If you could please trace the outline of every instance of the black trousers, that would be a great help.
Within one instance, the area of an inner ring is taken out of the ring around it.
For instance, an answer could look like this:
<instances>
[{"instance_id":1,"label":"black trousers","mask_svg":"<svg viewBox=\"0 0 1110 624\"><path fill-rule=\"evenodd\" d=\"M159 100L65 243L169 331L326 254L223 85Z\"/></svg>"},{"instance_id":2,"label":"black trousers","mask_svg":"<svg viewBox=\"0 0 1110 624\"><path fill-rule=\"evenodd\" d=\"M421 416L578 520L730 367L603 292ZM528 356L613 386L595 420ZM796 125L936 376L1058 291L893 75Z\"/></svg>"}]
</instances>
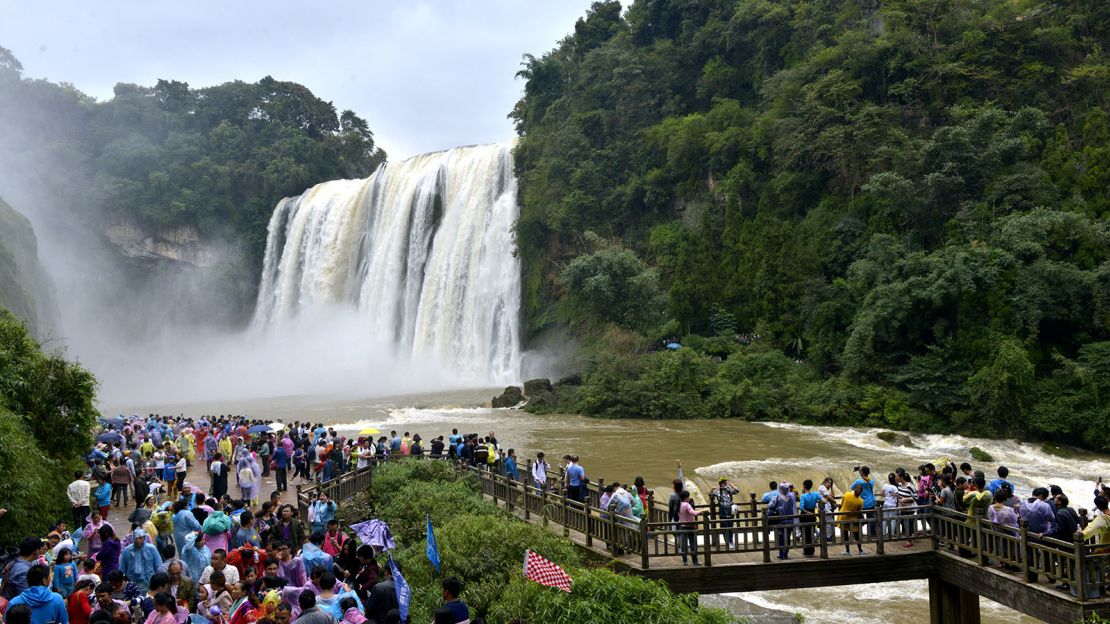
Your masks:
<instances>
[{"instance_id":1,"label":"black trousers","mask_svg":"<svg viewBox=\"0 0 1110 624\"><path fill-rule=\"evenodd\" d=\"M275 471L276 490L281 491L287 491L287 468L277 467Z\"/></svg>"}]
</instances>

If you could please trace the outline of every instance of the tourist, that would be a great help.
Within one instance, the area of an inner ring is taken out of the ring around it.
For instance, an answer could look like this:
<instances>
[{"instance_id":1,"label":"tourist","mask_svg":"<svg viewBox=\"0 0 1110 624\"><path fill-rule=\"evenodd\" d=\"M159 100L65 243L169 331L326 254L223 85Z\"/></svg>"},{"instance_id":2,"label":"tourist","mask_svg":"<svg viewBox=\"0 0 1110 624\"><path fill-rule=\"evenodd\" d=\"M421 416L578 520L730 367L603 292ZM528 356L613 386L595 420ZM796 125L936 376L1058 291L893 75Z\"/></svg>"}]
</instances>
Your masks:
<instances>
[{"instance_id":1,"label":"tourist","mask_svg":"<svg viewBox=\"0 0 1110 624\"><path fill-rule=\"evenodd\" d=\"M89 619L92 612L92 601L96 599L93 595L96 584L90 579L79 579L77 582L73 592L66 601L66 611L68 618L70 624L89 624Z\"/></svg>"},{"instance_id":2,"label":"tourist","mask_svg":"<svg viewBox=\"0 0 1110 624\"><path fill-rule=\"evenodd\" d=\"M108 523L102 519L98 509L93 511L85 518L86 522L81 532L81 536L86 540L88 545L86 549L88 553L93 553L99 550L102 544L102 541L99 534L101 528Z\"/></svg>"},{"instance_id":3,"label":"tourist","mask_svg":"<svg viewBox=\"0 0 1110 624\"><path fill-rule=\"evenodd\" d=\"M462 590L462 584L456 577L446 577L441 583L443 603L442 606L449 610L454 619L450 621L454 624L468 622L470 618L469 608L460 598Z\"/></svg>"},{"instance_id":4,"label":"tourist","mask_svg":"<svg viewBox=\"0 0 1110 624\"><path fill-rule=\"evenodd\" d=\"M113 469L110 474L112 489L112 499L116 507L120 507L121 498L124 506L128 506L128 498L134 474L134 469L128 467L127 463L123 462L119 462Z\"/></svg>"},{"instance_id":5,"label":"tourist","mask_svg":"<svg viewBox=\"0 0 1110 624\"><path fill-rule=\"evenodd\" d=\"M715 492L718 509L718 516L721 520L721 525L724 530L725 540L728 547L733 545L734 536L731 530L733 526L733 497L739 493L739 489L735 487L727 477L721 477L718 482L718 487ZM642 478L638 478L642 483Z\"/></svg>"},{"instance_id":6,"label":"tourist","mask_svg":"<svg viewBox=\"0 0 1110 624\"><path fill-rule=\"evenodd\" d=\"M876 500L875 502L874 482L871 476L871 469L867 466L855 467L855 472L858 472L860 476L851 486L854 490L855 485L859 484L861 487L861 492L860 496L863 503L863 516L866 521L869 536L874 536L876 533L876 527L874 521Z\"/></svg>"},{"instance_id":7,"label":"tourist","mask_svg":"<svg viewBox=\"0 0 1110 624\"><path fill-rule=\"evenodd\" d=\"M283 445L275 445L274 451L269 463L273 466L275 477L275 486L278 492L282 492L287 491L288 487L287 478L287 470L291 459L286 449ZM360 465L362 461L362 457L360 455Z\"/></svg>"},{"instance_id":8,"label":"tourist","mask_svg":"<svg viewBox=\"0 0 1110 624\"><path fill-rule=\"evenodd\" d=\"M1049 490L1044 487L1038 487L1033 489L1031 496L1020 505L1020 516L1025 520L1028 532L1038 537L1055 534L1055 512L1047 501Z\"/></svg>"},{"instance_id":9,"label":"tourist","mask_svg":"<svg viewBox=\"0 0 1110 624\"><path fill-rule=\"evenodd\" d=\"M188 501L184 499L180 499L175 502L171 508L173 512L173 530L174 542L178 550L179 555L184 546L187 534L198 532L202 530L202 525L190 509Z\"/></svg>"},{"instance_id":10,"label":"tourist","mask_svg":"<svg viewBox=\"0 0 1110 624\"><path fill-rule=\"evenodd\" d=\"M1110 545L1110 499L1100 495L1094 499L1094 503L1097 510L1094 517L1082 531L1082 536L1085 541L1094 538L1096 544L1103 545Z\"/></svg>"},{"instance_id":11,"label":"tourist","mask_svg":"<svg viewBox=\"0 0 1110 624\"><path fill-rule=\"evenodd\" d=\"M72 507L73 527L81 527L89 513L91 488L89 482L83 478L83 473L77 470L74 474L74 480L67 487L66 495Z\"/></svg>"},{"instance_id":12,"label":"tourist","mask_svg":"<svg viewBox=\"0 0 1110 624\"><path fill-rule=\"evenodd\" d=\"M101 546L94 555L95 559L100 564L101 576L106 578L108 574L118 569L123 547L121 542L111 525L106 524L98 530Z\"/></svg>"},{"instance_id":13,"label":"tourist","mask_svg":"<svg viewBox=\"0 0 1110 624\"><path fill-rule=\"evenodd\" d=\"M227 564L227 552L222 549L217 549L212 551L210 563L202 572L198 580L199 584L205 584L210 583L212 575L217 572L220 572L225 582L229 584L238 582L240 579L240 571L235 567Z\"/></svg>"},{"instance_id":14,"label":"tourist","mask_svg":"<svg viewBox=\"0 0 1110 624\"><path fill-rule=\"evenodd\" d=\"M239 548L246 545L250 545L256 548L260 548L262 544L261 538L257 530L254 525L254 519L253 515L250 511L244 510L239 516L239 526L234 535L232 542L232 548Z\"/></svg>"},{"instance_id":15,"label":"tourist","mask_svg":"<svg viewBox=\"0 0 1110 624\"><path fill-rule=\"evenodd\" d=\"M888 482L882 485L881 491L883 499L882 508L886 519L882 528L885 537L889 538L894 536L897 531L897 526L898 490L896 473L888 473Z\"/></svg>"},{"instance_id":16,"label":"tourist","mask_svg":"<svg viewBox=\"0 0 1110 624\"><path fill-rule=\"evenodd\" d=\"M237 483L241 493L241 499L245 501L251 501L254 497L254 475L249 461L245 457L238 460L236 470Z\"/></svg>"},{"instance_id":17,"label":"tourist","mask_svg":"<svg viewBox=\"0 0 1110 624\"><path fill-rule=\"evenodd\" d=\"M157 593L153 599L153 605L154 609L145 620L144 624L180 624L177 606L173 596L167 592L163 591Z\"/></svg>"},{"instance_id":18,"label":"tourist","mask_svg":"<svg viewBox=\"0 0 1110 624\"><path fill-rule=\"evenodd\" d=\"M768 507L768 514L772 523L780 527L775 529L776 543L779 550L777 559L784 560L788 559L789 549L792 532L792 527L796 519L796 497L789 484L784 482L779 484L777 496L773 497Z\"/></svg>"},{"instance_id":19,"label":"tourist","mask_svg":"<svg viewBox=\"0 0 1110 624\"><path fill-rule=\"evenodd\" d=\"M311 529L312 533L325 533L329 522L335 517L336 511L336 505L334 501L331 501L325 492L321 491L317 499L309 508L309 517L311 524Z\"/></svg>"},{"instance_id":20,"label":"tourist","mask_svg":"<svg viewBox=\"0 0 1110 624\"><path fill-rule=\"evenodd\" d=\"M778 481L770 481L769 484L770 490L762 495L760 498L760 501L765 504L769 504L778 494Z\"/></svg>"},{"instance_id":21,"label":"tourist","mask_svg":"<svg viewBox=\"0 0 1110 624\"><path fill-rule=\"evenodd\" d=\"M800 527L802 532L803 550L803 555L808 558L813 556L815 552L815 538L814 534L817 521L818 507L822 504L822 495L818 492L813 490L813 481L807 478L802 484L802 493L798 501L798 506L800 518Z\"/></svg>"},{"instance_id":22,"label":"tourist","mask_svg":"<svg viewBox=\"0 0 1110 624\"><path fill-rule=\"evenodd\" d=\"M167 567L166 572L169 578L168 592L178 601L185 602L191 612L196 609L196 588L194 582L189 577L184 574L185 568L181 561L173 561Z\"/></svg>"},{"instance_id":23,"label":"tourist","mask_svg":"<svg viewBox=\"0 0 1110 624\"><path fill-rule=\"evenodd\" d=\"M132 534L133 541L121 553L119 564L119 569L141 590L146 591L151 577L162 564L162 558L154 544L150 543L147 532L141 528L135 530Z\"/></svg>"},{"instance_id":24,"label":"tourist","mask_svg":"<svg viewBox=\"0 0 1110 624\"><path fill-rule=\"evenodd\" d=\"M210 464L209 468L211 475L211 495L218 500L224 496L228 490L228 477L230 473L230 469L224 461L224 457L230 457L230 455L225 455L221 452L216 452Z\"/></svg>"},{"instance_id":25,"label":"tourist","mask_svg":"<svg viewBox=\"0 0 1110 624\"><path fill-rule=\"evenodd\" d=\"M206 544L203 532L199 530L185 535L184 544L180 545L180 558L185 563L188 575L191 579L200 579L211 560L211 551Z\"/></svg>"},{"instance_id":26,"label":"tourist","mask_svg":"<svg viewBox=\"0 0 1110 624\"><path fill-rule=\"evenodd\" d=\"M901 530L907 540L903 546L908 548L913 546L913 537L915 532L914 509L917 503L917 490L909 474L900 469L896 474L896 481L898 509L897 515L900 516L900 522Z\"/></svg>"},{"instance_id":27,"label":"tourist","mask_svg":"<svg viewBox=\"0 0 1110 624\"><path fill-rule=\"evenodd\" d=\"M279 538L289 544L290 548L295 552L300 550L303 544L305 537L305 529L303 523L298 519L294 517L294 510L293 505L282 505L280 512L280 516L276 525L271 531L271 535Z\"/></svg>"},{"instance_id":28,"label":"tourist","mask_svg":"<svg viewBox=\"0 0 1110 624\"><path fill-rule=\"evenodd\" d=\"M106 519L109 517L109 512L111 508L112 485L108 480L98 480L98 485L94 493L94 497L102 517ZM79 523L74 526L81 526Z\"/></svg>"},{"instance_id":29,"label":"tourist","mask_svg":"<svg viewBox=\"0 0 1110 624\"><path fill-rule=\"evenodd\" d=\"M26 573L26 580L27 588L21 592L8 603L8 610L12 609L19 605L26 605L30 610L30 624L50 624L55 623L68 624L68 616L65 602L59 594L53 592L49 589L50 581L50 570L44 565L33 565Z\"/></svg>"},{"instance_id":30,"label":"tourist","mask_svg":"<svg viewBox=\"0 0 1110 624\"><path fill-rule=\"evenodd\" d=\"M316 597L314 593L310 591L304 591L300 593L298 600L300 609L300 616L295 620L295 624L337 624L336 618L330 613L319 608L316 603Z\"/></svg>"},{"instance_id":31,"label":"tourist","mask_svg":"<svg viewBox=\"0 0 1110 624\"><path fill-rule=\"evenodd\" d=\"M825 513L831 518L838 505L835 493L835 484L834 479L830 476L826 476L822 483L818 488L818 493L824 506ZM835 523L830 522L826 524L826 539L833 540L835 533Z\"/></svg>"},{"instance_id":32,"label":"tourist","mask_svg":"<svg viewBox=\"0 0 1110 624\"><path fill-rule=\"evenodd\" d=\"M310 537L308 542L303 545L300 556L304 564L306 573L310 578L314 569L319 568L326 570L331 570L333 565L333 557L322 550L322 546L324 539L324 532L314 532Z\"/></svg>"},{"instance_id":33,"label":"tourist","mask_svg":"<svg viewBox=\"0 0 1110 624\"><path fill-rule=\"evenodd\" d=\"M534 487L541 492L546 489L548 477L549 466L545 459L543 451L536 454L536 459L532 466L531 475Z\"/></svg>"},{"instance_id":34,"label":"tourist","mask_svg":"<svg viewBox=\"0 0 1110 624\"><path fill-rule=\"evenodd\" d=\"M1009 473L1008 468L1004 466L999 466L997 469L997 478L992 480L987 486L987 490L993 495L1002 487L1008 487L1011 492L1014 490L1014 486L1010 482L1006 480Z\"/></svg>"},{"instance_id":35,"label":"tourist","mask_svg":"<svg viewBox=\"0 0 1110 624\"><path fill-rule=\"evenodd\" d=\"M697 517L707 510L696 510L690 502L690 493L684 489L679 492L679 503L677 517L679 536L679 546L682 562L684 566L688 565L688 553L695 566L699 565L698 558L698 550L696 534L696 527Z\"/></svg>"},{"instance_id":36,"label":"tourist","mask_svg":"<svg viewBox=\"0 0 1110 624\"><path fill-rule=\"evenodd\" d=\"M587 479L585 472L579 463L579 459L577 455L570 457L570 463L566 469L566 474L568 498L580 503L584 502Z\"/></svg>"},{"instance_id":37,"label":"tourist","mask_svg":"<svg viewBox=\"0 0 1110 624\"><path fill-rule=\"evenodd\" d=\"M51 587L53 591L59 594L64 598L68 598L75 588L77 582L78 572L77 566L73 559L72 551L68 548L63 548L59 552L54 562Z\"/></svg>"},{"instance_id":38,"label":"tourist","mask_svg":"<svg viewBox=\"0 0 1110 624\"><path fill-rule=\"evenodd\" d=\"M507 478L513 481L519 481L519 475L516 458L516 453L514 449L508 449L504 462L504 473Z\"/></svg>"},{"instance_id":39,"label":"tourist","mask_svg":"<svg viewBox=\"0 0 1110 624\"><path fill-rule=\"evenodd\" d=\"M841 498L839 510L837 514L837 521L844 539L845 549L844 556L851 556L851 543L854 538L859 554L863 554L861 531L864 504L863 499L864 484L857 480Z\"/></svg>"}]
</instances>

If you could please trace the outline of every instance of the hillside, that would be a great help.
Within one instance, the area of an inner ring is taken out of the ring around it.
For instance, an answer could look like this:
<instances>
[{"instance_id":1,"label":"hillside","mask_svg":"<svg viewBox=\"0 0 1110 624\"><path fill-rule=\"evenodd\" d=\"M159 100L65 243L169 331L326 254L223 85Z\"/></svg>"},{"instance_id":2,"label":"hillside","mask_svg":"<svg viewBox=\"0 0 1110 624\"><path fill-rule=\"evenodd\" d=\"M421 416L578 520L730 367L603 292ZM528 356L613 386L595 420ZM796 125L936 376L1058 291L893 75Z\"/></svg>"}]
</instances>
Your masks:
<instances>
[{"instance_id":1,"label":"hillside","mask_svg":"<svg viewBox=\"0 0 1110 624\"><path fill-rule=\"evenodd\" d=\"M40 336L51 329L56 316L53 290L39 260L37 241L33 228L28 220L0 198L0 308L5 308L27 324L32 334Z\"/></svg>"},{"instance_id":2,"label":"hillside","mask_svg":"<svg viewBox=\"0 0 1110 624\"><path fill-rule=\"evenodd\" d=\"M525 271L525 320L536 338L566 322L586 347L583 387L568 387L542 407L618 417L743 417L1032 437L1110 450L1110 127L1106 118L1110 5L1100 2L937 0L757 0L719 1L637 0L624 12L617 2L597 2L557 48L524 61L525 94L512 113L520 138L516 153L522 205L518 234ZM672 339L685 345L674 354L657 349Z\"/></svg>"}]
</instances>

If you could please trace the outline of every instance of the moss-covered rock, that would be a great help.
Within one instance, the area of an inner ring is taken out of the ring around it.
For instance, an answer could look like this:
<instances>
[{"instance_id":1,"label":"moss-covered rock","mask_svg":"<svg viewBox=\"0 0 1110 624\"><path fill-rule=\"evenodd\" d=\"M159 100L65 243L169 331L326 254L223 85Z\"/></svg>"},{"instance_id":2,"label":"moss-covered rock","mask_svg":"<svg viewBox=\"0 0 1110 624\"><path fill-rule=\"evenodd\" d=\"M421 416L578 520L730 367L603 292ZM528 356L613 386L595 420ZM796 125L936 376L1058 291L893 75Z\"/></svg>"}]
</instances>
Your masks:
<instances>
[{"instance_id":1,"label":"moss-covered rock","mask_svg":"<svg viewBox=\"0 0 1110 624\"><path fill-rule=\"evenodd\" d=\"M972 459L978 462L993 462L994 460L992 455L978 447L973 447L968 451Z\"/></svg>"}]
</instances>

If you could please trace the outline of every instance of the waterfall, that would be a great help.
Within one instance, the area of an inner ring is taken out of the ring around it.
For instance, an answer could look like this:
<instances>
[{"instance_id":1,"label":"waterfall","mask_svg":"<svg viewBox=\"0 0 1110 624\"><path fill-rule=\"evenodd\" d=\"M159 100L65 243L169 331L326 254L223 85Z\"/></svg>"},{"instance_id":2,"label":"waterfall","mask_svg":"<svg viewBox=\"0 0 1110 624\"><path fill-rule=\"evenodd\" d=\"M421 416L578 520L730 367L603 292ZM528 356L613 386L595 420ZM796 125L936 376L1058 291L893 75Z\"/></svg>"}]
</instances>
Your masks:
<instances>
[{"instance_id":1,"label":"waterfall","mask_svg":"<svg viewBox=\"0 0 1110 624\"><path fill-rule=\"evenodd\" d=\"M391 347L397 356L440 366L467 380L502 383L518 381L520 356L519 332L520 272L512 230L518 211L511 153L512 143L457 148L385 165L366 179L325 182L277 205L270 220L253 331L273 331L311 310L329 306L356 306L368 333Z\"/></svg>"}]
</instances>

